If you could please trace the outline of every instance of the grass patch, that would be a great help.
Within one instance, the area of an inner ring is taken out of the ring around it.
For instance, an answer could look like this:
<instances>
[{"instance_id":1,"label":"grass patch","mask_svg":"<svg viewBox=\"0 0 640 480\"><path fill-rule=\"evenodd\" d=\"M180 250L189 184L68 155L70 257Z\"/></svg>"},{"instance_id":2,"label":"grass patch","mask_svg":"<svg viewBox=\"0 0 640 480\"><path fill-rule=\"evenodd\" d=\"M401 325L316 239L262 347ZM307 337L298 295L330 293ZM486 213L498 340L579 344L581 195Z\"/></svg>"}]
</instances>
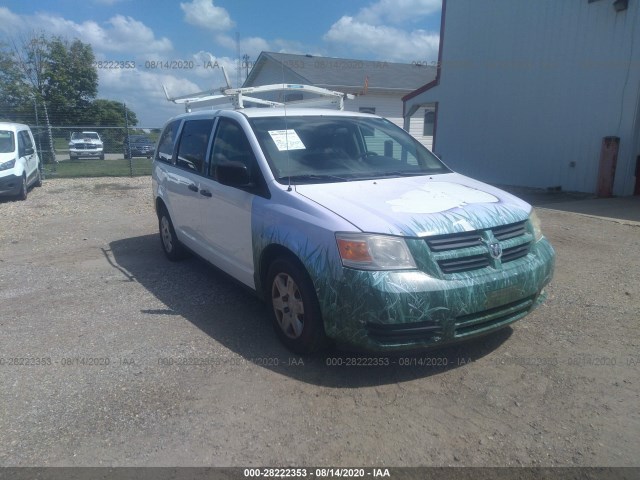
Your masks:
<instances>
[{"instance_id":1,"label":"grass patch","mask_svg":"<svg viewBox=\"0 0 640 480\"><path fill-rule=\"evenodd\" d=\"M48 164L44 165L44 170L46 178L65 178L88 177L103 177L140 176L151 175L152 163L151 159L141 158L133 158L130 166L130 161L123 159L105 160L90 159L62 161L57 164Z\"/></svg>"}]
</instances>

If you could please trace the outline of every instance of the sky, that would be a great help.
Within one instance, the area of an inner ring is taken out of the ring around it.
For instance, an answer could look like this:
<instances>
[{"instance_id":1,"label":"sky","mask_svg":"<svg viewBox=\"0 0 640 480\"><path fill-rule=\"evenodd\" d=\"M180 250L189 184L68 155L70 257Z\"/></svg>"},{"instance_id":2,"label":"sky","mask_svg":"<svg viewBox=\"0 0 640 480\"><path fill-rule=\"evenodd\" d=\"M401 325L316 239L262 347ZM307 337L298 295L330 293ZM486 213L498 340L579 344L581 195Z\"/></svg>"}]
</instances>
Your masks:
<instances>
[{"instance_id":1,"label":"sky","mask_svg":"<svg viewBox=\"0 0 640 480\"><path fill-rule=\"evenodd\" d=\"M0 10L0 38L5 40L42 31L91 44L97 61L99 80L98 98L122 101L137 114L140 127L160 127L170 117L183 112L184 107L167 102L162 88L164 84L171 96L185 95L222 86L224 82L220 67L224 65L233 86L244 80L246 68L238 75L237 37L240 44L240 56L249 55L249 68L261 51L266 51L394 62L431 62L437 60L441 6L442 0L307 0L303 2L288 0L188 0L184 1L152 0L4 0Z\"/></svg>"}]
</instances>

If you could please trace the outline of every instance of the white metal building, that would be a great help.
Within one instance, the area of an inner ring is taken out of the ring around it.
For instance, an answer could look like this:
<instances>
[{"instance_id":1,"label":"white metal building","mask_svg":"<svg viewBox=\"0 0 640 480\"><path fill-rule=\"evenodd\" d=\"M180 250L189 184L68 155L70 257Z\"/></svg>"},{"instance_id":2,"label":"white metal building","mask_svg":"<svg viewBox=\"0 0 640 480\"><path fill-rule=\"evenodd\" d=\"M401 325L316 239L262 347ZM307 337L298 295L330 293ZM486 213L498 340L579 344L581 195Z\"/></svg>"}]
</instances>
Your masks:
<instances>
[{"instance_id":1,"label":"white metal building","mask_svg":"<svg viewBox=\"0 0 640 480\"><path fill-rule=\"evenodd\" d=\"M247 87L281 83L295 83L306 84L356 95L355 99L346 101L344 109L348 111L358 111L372 113L387 118L403 128L403 106L402 97L410 93L424 83L435 78L436 67L416 64L408 64L317 56L261 52L242 87ZM433 137L434 113L434 106L426 104L418 107L408 126L410 133L430 149Z\"/></svg>"},{"instance_id":2,"label":"white metal building","mask_svg":"<svg viewBox=\"0 0 640 480\"><path fill-rule=\"evenodd\" d=\"M620 138L612 192L618 196L638 193L635 176L640 157L640 0L443 0L439 69L435 80L403 98L406 125L418 109L427 104L436 103L434 150L453 168L462 173L496 184L542 187L559 187L568 191L596 192L603 139L611 135Z\"/></svg>"}]
</instances>

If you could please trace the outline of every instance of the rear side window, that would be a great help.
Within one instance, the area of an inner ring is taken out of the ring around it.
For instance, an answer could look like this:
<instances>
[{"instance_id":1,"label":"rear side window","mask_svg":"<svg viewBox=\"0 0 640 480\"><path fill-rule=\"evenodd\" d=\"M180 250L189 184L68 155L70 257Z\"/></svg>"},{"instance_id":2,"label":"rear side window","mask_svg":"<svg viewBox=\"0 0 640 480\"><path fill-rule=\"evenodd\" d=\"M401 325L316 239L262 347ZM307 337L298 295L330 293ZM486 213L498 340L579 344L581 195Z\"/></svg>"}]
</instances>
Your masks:
<instances>
[{"instance_id":1,"label":"rear side window","mask_svg":"<svg viewBox=\"0 0 640 480\"><path fill-rule=\"evenodd\" d=\"M200 120L193 120L185 122L181 135L180 143L177 157L176 166L200 173L203 171L209 140L213 125L213 119L204 119Z\"/></svg>"},{"instance_id":2,"label":"rear side window","mask_svg":"<svg viewBox=\"0 0 640 480\"><path fill-rule=\"evenodd\" d=\"M15 140L13 132L9 131L1 130L0 133L0 153L10 153L15 151Z\"/></svg>"},{"instance_id":3,"label":"rear side window","mask_svg":"<svg viewBox=\"0 0 640 480\"><path fill-rule=\"evenodd\" d=\"M171 163L178 129L180 123L179 119L167 125L160 138L156 159L170 163Z\"/></svg>"}]
</instances>

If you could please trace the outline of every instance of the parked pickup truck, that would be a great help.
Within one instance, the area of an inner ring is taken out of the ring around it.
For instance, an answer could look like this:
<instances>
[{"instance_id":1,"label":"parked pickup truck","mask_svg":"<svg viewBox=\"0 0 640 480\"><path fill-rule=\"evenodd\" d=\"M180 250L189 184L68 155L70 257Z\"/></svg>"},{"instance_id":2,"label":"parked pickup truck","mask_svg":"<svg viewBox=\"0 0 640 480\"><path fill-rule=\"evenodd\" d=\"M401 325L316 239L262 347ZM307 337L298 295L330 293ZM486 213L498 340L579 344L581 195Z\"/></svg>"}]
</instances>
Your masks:
<instances>
[{"instance_id":1,"label":"parked pickup truck","mask_svg":"<svg viewBox=\"0 0 640 480\"><path fill-rule=\"evenodd\" d=\"M104 160L104 145L98 133L93 131L84 131L80 132L72 132L69 144L69 156L71 160L83 158L99 158L100 160Z\"/></svg>"}]
</instances>

